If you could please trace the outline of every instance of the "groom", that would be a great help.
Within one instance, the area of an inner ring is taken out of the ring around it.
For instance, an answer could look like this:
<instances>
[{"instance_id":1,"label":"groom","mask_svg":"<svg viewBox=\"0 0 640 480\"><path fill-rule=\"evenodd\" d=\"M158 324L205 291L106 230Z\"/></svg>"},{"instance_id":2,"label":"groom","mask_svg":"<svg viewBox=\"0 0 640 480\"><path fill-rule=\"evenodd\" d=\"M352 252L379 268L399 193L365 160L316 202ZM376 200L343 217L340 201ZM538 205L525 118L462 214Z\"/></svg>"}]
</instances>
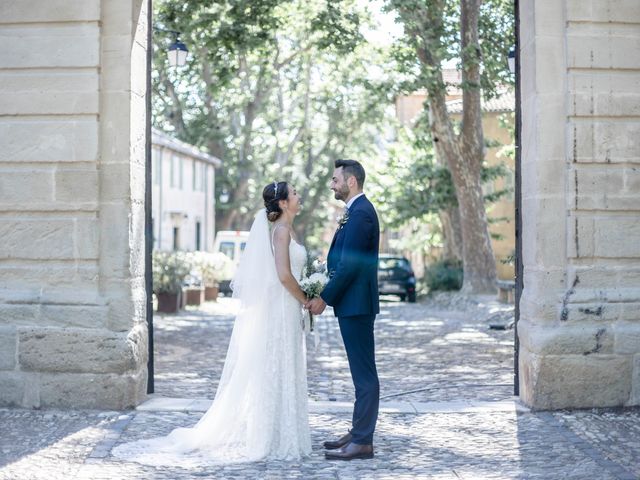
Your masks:
<instances>
[{"instance_id":1,"label":"groom","mask_svg":"<svg viewBox=\"0 0 640 480\"><path fill-rule=\"evenodd\" d=\"M336 199L346 202L345 213L340 221L328 254L327 263L330 279L320 296L307 305L312 314L319 315L329 305L333 307L338 320L347 355L356 395L351 431L336 441L328 441L324 443L326 459L345 460L373 458L373 435L378 415L379 399L379 384L375 361L374 330L374 321L379 309L379 299L377 279L379 242L379 225L376 211L363 192L365 172L361 164L353 160L336 160L331 186Z\"/></svg>"}]
</instances>

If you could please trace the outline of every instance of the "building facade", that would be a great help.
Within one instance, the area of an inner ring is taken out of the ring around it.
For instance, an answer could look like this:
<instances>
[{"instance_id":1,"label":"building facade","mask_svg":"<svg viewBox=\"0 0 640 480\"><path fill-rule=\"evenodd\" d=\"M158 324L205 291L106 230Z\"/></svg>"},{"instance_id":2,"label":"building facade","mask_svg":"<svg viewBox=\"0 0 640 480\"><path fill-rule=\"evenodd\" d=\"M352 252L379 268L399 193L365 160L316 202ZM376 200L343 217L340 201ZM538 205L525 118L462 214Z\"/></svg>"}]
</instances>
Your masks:
<instances>
[{"instance_id":1,"label":"building facade","mask_svg":"<svg viewBox=\"0 0 640 480\"><path fill-rule=\"evenodd\" d=\"M215 168L222 166L220 160L197 149L193 146L175 139L157 130L152 131L152 209L154 244L154 249L166 251L173 250L182 250L193 251L197 250L212 251L215 235Z\"/></svg>"}]
</instances>

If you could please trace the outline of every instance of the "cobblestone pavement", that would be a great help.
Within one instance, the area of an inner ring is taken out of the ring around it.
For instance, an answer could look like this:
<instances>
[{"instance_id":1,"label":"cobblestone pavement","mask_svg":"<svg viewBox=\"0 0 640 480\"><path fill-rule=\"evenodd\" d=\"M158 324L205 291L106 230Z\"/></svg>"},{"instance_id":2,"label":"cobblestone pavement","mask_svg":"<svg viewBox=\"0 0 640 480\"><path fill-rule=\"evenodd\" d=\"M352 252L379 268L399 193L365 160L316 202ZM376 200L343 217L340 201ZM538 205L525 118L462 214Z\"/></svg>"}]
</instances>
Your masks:
<instances>
[{"instance_id":1,"label":"cobblestone pavement","mask_svg":"<svg viewBox=\"0 0 640 480\"><path fill-rule=\"evenodd\" d=\"M517 406L512 395L512 330L489 330L488 323L508 323L511 309L482 299L470 305L454 302L455 311L447 311L444 304L408 304L386 301L376 325L378 363L384 400L375 440L376 456L373 460L338 463L325 461L320 446L323 440L346 431L351 413L340 406L352 399L352 388L335 320L328 316L319 319L320 344L317 353L309 343L309 387L312 404L311 422L314 450L310 457L299 462L260 462L243 465L191 469L150 467L116 460L109 454L114 445L135 439L161 435L178 426L194 425L205 407L164 411L150 407L125 412L0 410L0 480L45 479L218 479L415 479L640 479L640 409L532 412ZM233 317L233 303L223 298L220 302L176 316L156 317L156 401L166 397L212 398L222 366Z\"/></svg>"},{"instance_id":2,"label":"cobblestone pavement","mask_svg":"<svg viewBox=\"0 0 640 480\"><path fill-rule=\"evenodd\" d=\"M506 324L502 318L512 313L513 307L490 301L470 308L471 312L447 311L437 304L426 309L424 304L411 304L390 300L383 303L375 325L377 363L381 386L381 395L411 401L444 401L465 399L494 400L509 398L513 395L513 330L489 330L488 325L494 317ZM187 390L190 396L213 398L222 368L233 323L234 305L233 300L223 298L217 303L209 302L201 310L190 310L179 317L162 316L155 319L156 369L156 393L165 396L182 397ZM317 351L308 341L308 375L310 398L317 400L353 401L353 388L337 321L329 309L317 322L320 341ZM419 390L419 392L397 396L401 392Z\"/></svg>"}]
</instances>

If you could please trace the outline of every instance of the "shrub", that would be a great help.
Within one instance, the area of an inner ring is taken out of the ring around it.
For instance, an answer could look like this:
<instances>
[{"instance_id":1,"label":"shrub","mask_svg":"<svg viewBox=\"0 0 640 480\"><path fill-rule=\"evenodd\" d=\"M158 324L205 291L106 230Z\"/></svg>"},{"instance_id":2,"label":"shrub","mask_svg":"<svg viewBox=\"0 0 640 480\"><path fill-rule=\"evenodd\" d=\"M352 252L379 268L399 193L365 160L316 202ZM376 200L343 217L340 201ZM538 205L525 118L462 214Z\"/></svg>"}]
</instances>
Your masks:
<instances>
[{"instance_id":1,"label":"shrub","mask_svg":"<svg viewBox=\"0 0 640 480\"><path fill-rule=\"evenodd\" d=\"M155 294L164 293L170 293L175 294L181 291L182 284L192 268L192 266L187 253L178 251L174 252L169 252L153 251L153 290Z\"/></svg>"},{"instance_id":2,"label":"shrub","mask_svg":"<svg viewBox=\"0 0 640 480\"><path fill-rule=\"evenodd\" d=\"M446 260L440 260L430 265L426 272L425 276L427 285L430 291L441 290L458 290L462 287L463 279L463 275L462 262L458 260L444 259Z\"/></svg>"},{"instance_id":3,"label":"shrub","mask_svg":"<svg viewBox=\"0 0 640 480\"><path fill-rule=\"evenodd\" d=\"M194 272L202 281L205 286L210 287L216 286L224 279L229 278L233 264L232 260L221 252L217 252L213 253L209 252L198 251L190 254L191 261Z\"/></svg>"}]
</instances>

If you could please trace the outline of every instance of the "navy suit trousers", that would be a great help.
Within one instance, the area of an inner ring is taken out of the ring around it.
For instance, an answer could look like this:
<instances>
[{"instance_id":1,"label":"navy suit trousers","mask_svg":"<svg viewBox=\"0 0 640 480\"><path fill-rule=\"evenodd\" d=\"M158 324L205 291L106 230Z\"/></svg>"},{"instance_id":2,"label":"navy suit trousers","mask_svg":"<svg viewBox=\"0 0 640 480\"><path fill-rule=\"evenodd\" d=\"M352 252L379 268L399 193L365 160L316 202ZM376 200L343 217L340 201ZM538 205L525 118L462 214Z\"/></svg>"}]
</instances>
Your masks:
<instances>
[{"instance_id":1,"label":"navy suit trousers","mask_svg":"<svg viewBox=\"0 0 640 480\"><path fill-rule=\"evenodd\" d=\"M354 384L356 397L353 414L351 434L353 443L364 445L373 444L373 436L378 415L379 403L379 383L375 361L374 327L375 315L339 317L339 325L346 351L352 377Z\"/></svg>"}]
</instances>

